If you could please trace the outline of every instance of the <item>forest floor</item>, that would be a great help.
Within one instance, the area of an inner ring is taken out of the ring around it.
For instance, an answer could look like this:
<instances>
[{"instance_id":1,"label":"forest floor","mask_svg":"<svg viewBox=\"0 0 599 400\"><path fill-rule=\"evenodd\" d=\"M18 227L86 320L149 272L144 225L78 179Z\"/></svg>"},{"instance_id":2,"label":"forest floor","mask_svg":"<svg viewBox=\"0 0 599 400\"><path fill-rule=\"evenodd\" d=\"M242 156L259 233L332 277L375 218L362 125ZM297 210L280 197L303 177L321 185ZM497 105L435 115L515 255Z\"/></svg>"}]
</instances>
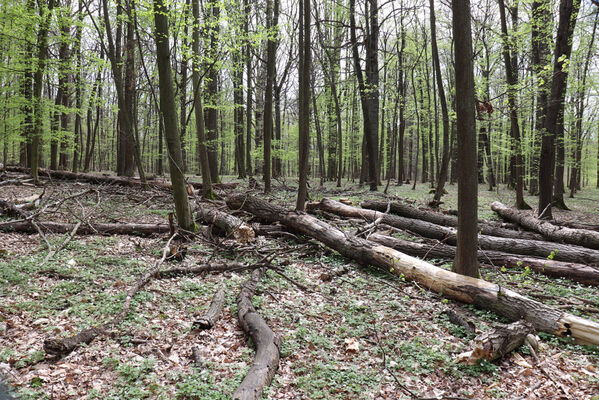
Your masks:
<instances>
[{"instance_id":1,"label":"forest floor","mask_svg":"<svg viewBox=\"0 0 599 400\"><path fill-rule=\"evenodd\" d=\"M469 316L481 332L505 321L493 314L447 300L414 284L356 264L314 242L298 243L288 238L257 238L250 247L209 236L196 239L180 264L193 265L211 259L254 261L257 254L276 254L273 262L283 268L286 276L311 290L306 291L270 270L262 281L253 302L270 327L283 337L280 366L264 397L271 399L408 399L412 398L492 399L591 399L599 396L599 349L542 334L538 365L524 346L497 362L465 367L455 361L456 354L470 349L471 334L451 324L444 310L457 307ZM114 330L58 360L46 360L42 343L49 337L70 335L111 318L120 311L126 290L159 259L169 234L146 237L77 235L49 261L42 263L48 252L45 240L36 234L0 233L0 373L9 379L21 399L228 399L252 363L254 353L237 321L235 300L247 272L156 279L135 297L133 313ZM45 188L46 202L91 189L98 189L63 203L58 210L44 215L44 220L71 221L165 223L173 202L167 192L54 181ZM482 266L482 277L549 304L556 304L573 313L599 322L599 294L597 289L562 279L549 278L524 268L519 270ZM593 224L599 219L599 190L585 189L566 202L574 211L557 213L557 220L575 219ZM210 331L193 330L193 319L207 309L219 284L226 285L225 314ZM354 202L383 196L346 182L341 190L332 183L317 189L312 181L311 197L348 198ZM481 185L479 200L480 218L496 218L488 205L494 200L512 205L512 193L503 188L490 193ZM417 188L390 185L389 195L424 203L431 198L428 187L419 183ZM276 182L271 201L292 207L296 182ZM25 186L1 186L0 197L12 201L42 192L41 188ZM344 264L350 267L350 272L325 283L320 275ZM456 186L448 186L443 208L456 208ZM48 244L57 249L68 235L47 235ZM192 346L200 347L203 362L199 366L191 361ZM447 260L427 260L449 269ZM342 228L354 230L359 226L348 223ZM244 182L236 191L248 191ZM526 198L534 206L535 198Z\"/></svg>"}]
</instances>

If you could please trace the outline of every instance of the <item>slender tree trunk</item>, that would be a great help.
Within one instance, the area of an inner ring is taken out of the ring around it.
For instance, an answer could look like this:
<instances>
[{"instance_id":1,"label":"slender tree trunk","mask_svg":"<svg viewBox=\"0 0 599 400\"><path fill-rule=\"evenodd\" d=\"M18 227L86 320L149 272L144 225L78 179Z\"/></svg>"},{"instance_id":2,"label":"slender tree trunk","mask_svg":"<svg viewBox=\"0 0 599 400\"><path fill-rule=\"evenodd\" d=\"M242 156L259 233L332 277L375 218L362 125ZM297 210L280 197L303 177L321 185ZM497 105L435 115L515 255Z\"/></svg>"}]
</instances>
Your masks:
<instances>
[{"instance_id":1,"label":"slender tree trunk","mask_svg":"<svg viewBox=\"0 0 599 400\"><path fill-rule=\"evenodd\" d=\"M168 11L163 0L154 0L155 37L157 60L157 66L159 74L160 100L160 111L164 120L166 140L167 144L170 174L177 218L179 226L184 230L193 232L197 229L191 213L183 168L183 160L179 132L177 124L177 116L173 83L170 63L168 21Z\"/></svg>"},{"instance_id":2,"label":"slender tree trunk","mask_svg":"<svg viewBox=\"0 0 599 400\"><path fill-rule=\"evenodd\" d=\"M299 140L298 138L299 160L298 168L299 176L299 183L296 210L301 211L305 210L305 204L307 197L307 186L309 162L309 145L310 141L309 132L309 109L311 58L311 50L310 27L311 21L310 8L310 0L299 0L299 63L298 67L299 81L299 110L298 114L299 118Z\"/></svg>"},{"instance_id":3,"label":"slender tree trunk","mask_svg":"<svg viewBox=\"0 0 599 400\"><path fill-rule=\"evenodd\" d=\"M217 158L218 144L218 98L218 70L214 64L207 66L206 80L207 103L205 113L205 125L208 141L207 145L209 166L210 167L211 181L215 183L220 182L218 171L218 162ZM220 5L215 1L207 4L210 9L210 27L208 28L209 42L210 44L208 53L213 61L217 59L219 51L219 31Z\"/></svg>"},{"instance_id":4,"label":"slender tree trunk","mask_svg":"<svg viewBox=\"0 0 599 400\"><path fill-rule=\"evenodd\" d=\"M523 192L523 175L522 171L523 165L523 159L521 147L520 129L518 119L516 97L516 93L518 81L517 71L514 69L510 39L508 35L504 0L498 0L503 40L503 55L506 74L506 78L508 85L508 104L510 119L510 134L512 141L512 165L514 166L516 190L516 207L519 209L530 209L531 207L524 201Z\"/></svg>"},{"instance_id":5,"label":"slender tree trunk","mask_svg":"<svg viewBox=\"0 0 599 400\"><path fill-rule=\"evenodd\" d=\"M271 0L267 0L267 30L269 34L267 41L266 81L264 104L264 112L263 116L264 130L264 177L265 193L271 193L272 142L273 132L273 89L275 78L276 52L276 40L272 35L276 34L270 31L277 28L278 24L279 0L274 0L274 6L271 13Z\"/></svg>"},{"instance_id":6,"label":"slender tree trunk","mask_svg":"<svg viewBox=\"0 0 599 400\"><path fill-rule=\"evenodd\" d=\"M213 198L211 174L208 159L204 121L204 116L202 102L202 94L200 92L201 86L199 69L201 64L198 59L199 55L200 37L200 11L199 0L192 0L193 25L192 44L193 61L192 64L192 78L194 97L194 103L195 121L198 144L198 157L200 161L200 169L202 176L202 188L203 196L207 198Z\"/></svg>"},{"instance_id":7,"label":"slender tree trunk","mask_svg":"<svg viewBox=\"0 0 599 400\"><path fill-rule=\"evenodd\" d=\"M247 175L252 176L251 156L252 122L252 63L251 44L248 39L245 47L246 69L246 83L247 87L246 100L246 140L245 144L246 148L246 154L245 158ZM246 37L249 37L249 23L251 11L251 4L248 0L244 0L245 19L244 24L244 29Z\"/></svg>"},{"instance_id":8,"label":"slender tree trunk","mask_svg":"<svg viewBox=\"0 0 599 400\"><path fill-rule=\"evenodd\" d=\"M559 10L559 21L554 56L553 78L551 88L551 93L547 105L541 149L539 176L539 198L538 211L539 215L545 218L552 219L551 206L552 197L554 164L556 127L558 121L560 108L565 98L568 73L563 64L570 58L572 46L571 40L580 6L580 0L561 0Z\"/></svg>"},{"instance_id":9,"label":"slender tree trunk","mask_svg":"<svg viewBox=\"0 0 599 400\"><path fill-rule=\"evenodd\" d=\"M444 187L448 176L450 149L450 132L448 108L444 90L437 44L436 27L436 19L434 5L434 0L429 0L430 12L431 40L432 59L434 68L438 94L441 106L443 125L443 150L441 163L438 174L438 178L434 196L431 205L435 207L440 204L440 200L444 192Z\"/></svg>"}]
</instances>

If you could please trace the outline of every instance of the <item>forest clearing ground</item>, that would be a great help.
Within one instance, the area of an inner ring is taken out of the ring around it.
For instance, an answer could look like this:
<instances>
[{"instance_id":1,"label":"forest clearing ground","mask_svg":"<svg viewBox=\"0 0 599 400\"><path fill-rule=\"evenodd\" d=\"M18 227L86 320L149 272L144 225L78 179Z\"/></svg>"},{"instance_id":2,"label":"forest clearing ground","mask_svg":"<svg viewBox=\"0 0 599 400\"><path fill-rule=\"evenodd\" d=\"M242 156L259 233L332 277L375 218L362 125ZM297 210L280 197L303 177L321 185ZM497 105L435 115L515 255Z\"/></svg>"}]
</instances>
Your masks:
<instances>
[{"instance_id":1,"label":"forest clearing ground","mask_svg":"<svg viewBox=\"0 0 599 400\"><path fill-rule=\"evenodd\" d=\"M115 330L57 361L43 361L42 343L47 337L67 335L109 319L119 311L124 291L158 259L168 235L144 238L124 236L77 236L49 262L40 266L47 252L44 240L37 235L0 233L0 371L15 384L22 399L169 399L227 399L235 389L253 361L253 352L237 323L235 299L246 272L155 280L135 298L133 314ZM451 324L443 312L448 307L461 307L482 331L501 320L491 313L453 303L414 285L355 264L323 247L300 245L288 240L259 237L253 247L278 252L273 263L283 267L287 276L313 290L307 293L270 270L259 286L253 303L272 329L283 337L280 366L265 399L409 399L408 394L395 384L396 379L422 397L448 396L477 399L509 398L552 399L589 399L599 394L599 350L595 347L577 346L564 339L541 335L543 349L539 355L549 380L524 348L493 364L465 367L453 362L454 355L469 349L469 341L473 336ZM164 222L173 204L166 192L62 182L48 186L45 196L56 198L98 187L99 195L91 193L62 206L62 212L48 215L49 220L76 222L81 219L97 222ZM563 280L547 278L524 269L518 271L484 267L483 277L547 303L566 305L569 312L598 321L599 295L595 289ZM557 220L573 219L595 224L599 214L599 190L588 189L566 202L574 211L555 213ZM212 330L200 332L191 328L193 319L208 308L212 296L221 282L227 287L225 313ZM383 196L349 184L341 192L331 182L321 189L313 183L310 193L315 200L323 196L359 201ZM183 264L192 265L212 257L229 260L235 257L226 241L219 250L200 240L191 245ZM512 205L512 191L489 192L481 185L479 195L479 217L493 218L489 205L495 199ZM409 185L390 185L390 194L424 203L430 198L428 185L419 184L414 192ZM25 186L2 186L0 196L10 201L41 193L41 189ZM273 200L292 206L295 192L276 182ZM350 273L323 283L321 274L342 265L350 265ZM456 186L449 185L443 208L455 208ZM200 347L204 363L196 368L191 359L191 347ZM52 245L60 244L66 235L46 235ZM447 262L431 260L448 268ZM239 262L255 260L249 255ZM345 224L346 228L354 230L358 227ZM525 199L535 205L534 197Z\"/></svg>"}]
</instances>

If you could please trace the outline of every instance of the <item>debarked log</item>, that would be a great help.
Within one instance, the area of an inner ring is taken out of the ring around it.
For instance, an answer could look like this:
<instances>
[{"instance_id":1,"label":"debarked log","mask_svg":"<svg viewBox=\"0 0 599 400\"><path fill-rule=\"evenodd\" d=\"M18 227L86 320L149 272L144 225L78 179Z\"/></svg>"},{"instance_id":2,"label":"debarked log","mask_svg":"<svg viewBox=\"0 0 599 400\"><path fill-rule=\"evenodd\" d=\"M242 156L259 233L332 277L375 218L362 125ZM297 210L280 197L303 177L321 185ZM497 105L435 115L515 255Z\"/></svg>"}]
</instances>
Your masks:
<instances>
[{"instance_id":1,"label":"debarked log","mask_svg":"<svg viewBox=\"0 0 599 400\"><path fill-rule=\"evenodd\" d=\"M536 330L550 333L560 336L572 336L582 343L599 344L599 323L575 316L531 299L495 284L483 280L460 275L433 265L390 248L337 229L329 224L310 215L293 211L289 211L266 201L244 195L236 195L228 198L227 203L230 209L241 208L263 219L272 222L277 221L321 242L345 256L368 265L373 265L397 276L402 276L446 297L493 311L513 321L524 319L530 322Z\"/></svg>"},{"instance_id":2,"label":"debarked log","mask_svg":"<svg viewBox=\"0 0 599 400\"><path fill-rule=\"evenodd\" d=\"M491 204L491 208L503 218L516 223L525 228L539 233L548 240L578 245L593 249L599 249L599 232L586 229L576 229L555 225L547 221L540 220L531 215L515 209L510 208L501 203L496 201Z\"/></svg>"},{"instance_id":3,"label":"debarked log","mask_svg":"<svg viewBox=\"0 0 599 400\"><path fill-rule=\"evenodd\" d=\"M479 235L479 248L486 250L493 250L516 254L546 258L548 257L554 260L586 264L599 265L599 251L577 246L536 240L516 239L505 238L483 235ZM337 201L325 198L321 201L320 209L340 216L361 218L370 223L382 216L381 222L394 227L415 233L424 237L435 239L454 245L457 243L457 229L446 227L419 220L407 218L359 208L346 205Z\"/></svg>"},{"instance_id":4,"label":"debarked log","mask_svg":"<svg viewBox=\"0 0 599 400\"><path fill-rule=\"evenodd\" d=\"M252 303L252 298L255 294L257 285L265 273L263 268L253 270L250 278L242 284L237 300L239 322L243 330L251 337L256 349L256 355L253 364L241 383L231 397L235 400L256 400L261 399L264 388L270 384L278 368L280 353L281 338L270 328L262 317L256 311Z\"/></svg>"},{"instance_id":5,"label":"debarked log","mask_svg":"<svg viewBox=\"0 0 599 400\"><path fill-rule=\"evenodd\" d=\"M164 233L169 232L169 224L152 224L130 223L92 223L90 224L81 224L75 233L81 235L97 234L104 235L110 235L115 234L145 236L158 233ZM0 222L0 231L8 231L24 233L38 233L37 229L31 221L12 221ZM38 221L37 224L42 231L53 233L71 233L77 224L52 222L48 221Z\"/></svg>"},{"instance_id":6,"label":"debarked log","mask_svg":"<svg viewBox=\"0 0 599 400\"><path fill-rule=\"evenodd\" d=\"M493 361L504 356L519 347L523 344L528 335L534 334L534 329L532 325L526 321L521 320L508 325L502 326L478 336L473 341L474 345L473 350L457 355L457 361L469 365L475 365L481 360Z\"/></svg>"},{"instance_id":7,"label":"debarked log","mask_svg":"<svg viewBox=\"0 0 599 400\"><path fill-rule=\"evenodd\" d=\"M197 212L197 218L208 224L212 224L213 225L226 235L229 236L242 243L247 243L255 238L255 233L252 227L237 217L217 209L216 208L200 206Z\"/></svg>"},{"instance_id":8,"label":"debarked log","mask_svg":"<svg viewBox=\"0 0 599 400\"><path fill-rule=\"evenodd\" d=\"M535 272L549 276L555 277L566 278L587 285L599 286L599 269L583 264L563 262L559 261L529 257L489 250L478 250L478 258L479 262L500 267L513 268L523 268L528 267ZM377 233L373 233L368 239L405 253L412 256L431 259L436 258L451 260L455 259L456 247L443 244L444 243L419 243L405 240Z\"/></svg>"},{"instance_id":9,"label":"debarked log","mask_svg":"<svg viewBox=\"0 0 599 400\"><path fill-rule=\"evenodd\" d=\"M457 227L457 217L443 214L438 212L422 210L400 202L391 202L389 205L389 212L406 218L421 220L435 224L450 227ZM479 234L491 236L519 239L538 240L543 240L543 236L538 233L508 229L484 222L479 221L478 226ZM383 212L386 211L388 203L380 201L368 200L361 203L362 208Z\"/></svg>"}]
</instances>

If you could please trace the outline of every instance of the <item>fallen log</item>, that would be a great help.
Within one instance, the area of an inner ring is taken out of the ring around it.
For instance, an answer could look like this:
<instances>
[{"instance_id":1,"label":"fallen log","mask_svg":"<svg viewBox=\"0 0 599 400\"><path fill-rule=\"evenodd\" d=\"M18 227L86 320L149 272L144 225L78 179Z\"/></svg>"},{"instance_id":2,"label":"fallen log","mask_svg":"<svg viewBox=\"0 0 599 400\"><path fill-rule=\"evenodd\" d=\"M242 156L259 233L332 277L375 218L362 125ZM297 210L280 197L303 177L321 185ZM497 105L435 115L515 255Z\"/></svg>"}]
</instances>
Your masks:
<instances>
[{"instance_id":1,"label":"fallen log","mask_svg":"<svg viewBox=\"0 0 599 400\"><path fill-rule=\"evenodd\" d=\"M102 175L97 175L86 173L76 173L68 171L52 170L39 168L37 175L59 180L73 180L87 183L124 186L133 187L142 187L145 185L138 179L125 177ZM160 189L166 189L170 190L172 187L171 183L167 181L157 181L147 180L146 183L148 187ZM228 182L226 183L216 183L212 184L213 189L235 189L239 184L235 182ZM12 172L18 172L29 173L31 169L17 166L7 166L5 171ZM202 190L202 183L189 182L195 189Z\"/></svg>"},{"instance_id":2,"label":"fallen log","mask_svg":"<svg viewBox=\"0 0 599 400\"><path fill-rule=\"evenodd\" d=\"M493 311L513 321L524 319L530 322L536 330L550 333L560 336L572 336L582 343L599 344L599 323L575 316L523 296L513 291L483 280L460 275L433 265L390 248L339 230L329 224L310 215L287 210L266 201L243 195L236 195L228 198L227 203L230 209L242 209L251 213L264 220L272 222L278 221L287 226L320 241L348 258L380 268L394 275L417 282L421 285L446 297Z\"/></svg>"},{"instance_id":3,"label":"fallen log","mask_svg":"<svg viewBox=\"0 0 599 400\"><path fill-rule=\"evenodd\" d=\"M389 212L406 218L415 219L424 221L439 225L451 227L457 227L457 217L444 214L432 211L426 211L398 202L394 202L388 203L380 201L367 200L361 203L361 208L385 212L389 203L390 206ZM543 236L537 233L507 229L488 223L479 221L478 226L479 233L484 235L516 239L543 240Z\"/></svg>"},{"instance_id":4,"label":"fallen log","mask_svg":"<svg viewBox=\"0 0 599 400\"><path fill-rule=\"evenodd\" d=\"M84 329L78 333L72 336L61 338L49 338L44 341L44 349L47 354L54 356L63 356L68 354L83 344L89 344L97 337L105 333L122 322L131 311L132 305L132 301L138 292L154 279L169 278L183 274L200 274L210 272L222 272L228 270L237 270L250 268L240 264L211 263L198 265L193 267L183 268L179 267L167 270L159 270L166 256L170 242L170 239L163 253L163 257L130 288L126 291L126 297L121 311L109 321L103 324Z\"/></svg>"},{"instance_id":5,"label":"fallen log","mask_svg":"<svg viewBox=\"0 0 599 400\"><path fill-rule=\"evenodd\" d=\"M270 384L278 368L281 340L280 336L273 332L263 319L256 311L252 303L252 298L255 293L257 285L264 274L264 269L260 268L253 271L250 278L242 286L237 301L239 322L242 328L251 338L256 348L256 354L255 359L250 369L239 386L232 395L233 400L257 400L262 398L263 389Z\"/></svg>"},{"instance_id":6,"label":"fallen log","mask_svg":"<svg viewBox=\"0 0 599 400\"><path fill-rule=\"evenodd\" d=\"M479 235L479 248L486 250L492 250L515 254L546 258L548 257L556 260L586 264L599 264L599 251L578 246L534 240L504 238L484 235ZM346 217L358 217L370 222L381 218L381 223L412 232L425 237L439 240L453 245L457 244L457 229L445 227L427 222L369 210L349 206L333 200L324 198L321 202L319 209Z\"/></svg>"},{"instance_id":7,"label":"fallen log","mask_svg":"<svg viewBox=\"0 0 599 400\"><path fill-rule=\"evenodd\" d=\"M207 207L199 207L197 214L198 219L208 224L210 224L216 227L227 236L231 236L236 240L242 243L247 243L255 238L255 233L252 227L239 218L215 208Z\"/></svg>"},{"instance_id":8,"label":"fallen log","mask_svg":"<svg viewBox=\"0 0 599 400\"><path fill-rule=\"evenodd\" d=\"M516 223L526 228L542 234L548 240L578 245L593 249L599 249L599 232L585 229L576 229L558 226L546 221L540 220L523 212L510 208L501 203L496 201L491 204L491 209L497 213L503 218Z\"/></svg>"},{"instance_id":9,"label":"fallen log","mask_svg":"<svg viewBox=\"0 0 599 400\"><path fill-rule=\"evenodd\" d=\"M5 200L0 198L0 215L5 215L17 218L25 219L29 218L31 214L25 210L24 210Z\"/></svg>"},{"instance_id":10,"label":"fallen log","mask_svg":"<svg viewBox=\"0 0 599 400\"><path fill-rule=\"evenodd\" d=\"M549 276L569 279L573 281L588 285L599 286L599 269L584 264L572 263L537 258L531 257L519 256L507 253L489 250L478 250L478 258L479 262L500 267L504 266L507 268L521 268L528 267L532 270L538 273ZM455 259L456 248L442 243L418 243L397 238L377 233L370 235L369 239L373 241L415 257L426 258L437 258L451 260Z\"/></svg>"},{"instance_id":11,"label":"fallen log","mask_svg":"<svg viewBox=\"0 0 599 400\"><path fill-rule=\"evenodd\" d=\"M157 233L164 233L169 232L169 224L152 224L130 223L92 223L90 224L81 224L77 229L75 234L84 235L94 234L105 235L110 235L115 234L145 236ZM9 221L5 222L0 222L0 231L7 231L25 233L38 233L34 224L30 221ZM71 233L77 224L38 221L37 224L42 230L52 233Z\"/></svg>"},{"instance_id":12,"label":"fallen log","mask_svg":"<svg viewBox=\"0 0 599 400\"><path fill-rule=\"evenodd\" d=\"M483 360L492 361L504 356L522 345L528 336L534 333L534 328L530 323L521 320L508 325L502 326L491 331L477 336L474 340L474 348L467 352L457 355L457 361L468 365L474 365Z\"/></svg>"},{"instance_id":13,"label":"fallen log","mask_svg":"<svg viewBox=\"0 0 599 400\"><path fill-rule=\"evenodd\" d=\"M208 330L213 327L220 316L224 307L225 299L225 289L224 285L220 285L217 291L213 297L211 303L207 312L198 318L194 321L193 326L198 328L202 330Z\"/></svg>"}]
</instances>

